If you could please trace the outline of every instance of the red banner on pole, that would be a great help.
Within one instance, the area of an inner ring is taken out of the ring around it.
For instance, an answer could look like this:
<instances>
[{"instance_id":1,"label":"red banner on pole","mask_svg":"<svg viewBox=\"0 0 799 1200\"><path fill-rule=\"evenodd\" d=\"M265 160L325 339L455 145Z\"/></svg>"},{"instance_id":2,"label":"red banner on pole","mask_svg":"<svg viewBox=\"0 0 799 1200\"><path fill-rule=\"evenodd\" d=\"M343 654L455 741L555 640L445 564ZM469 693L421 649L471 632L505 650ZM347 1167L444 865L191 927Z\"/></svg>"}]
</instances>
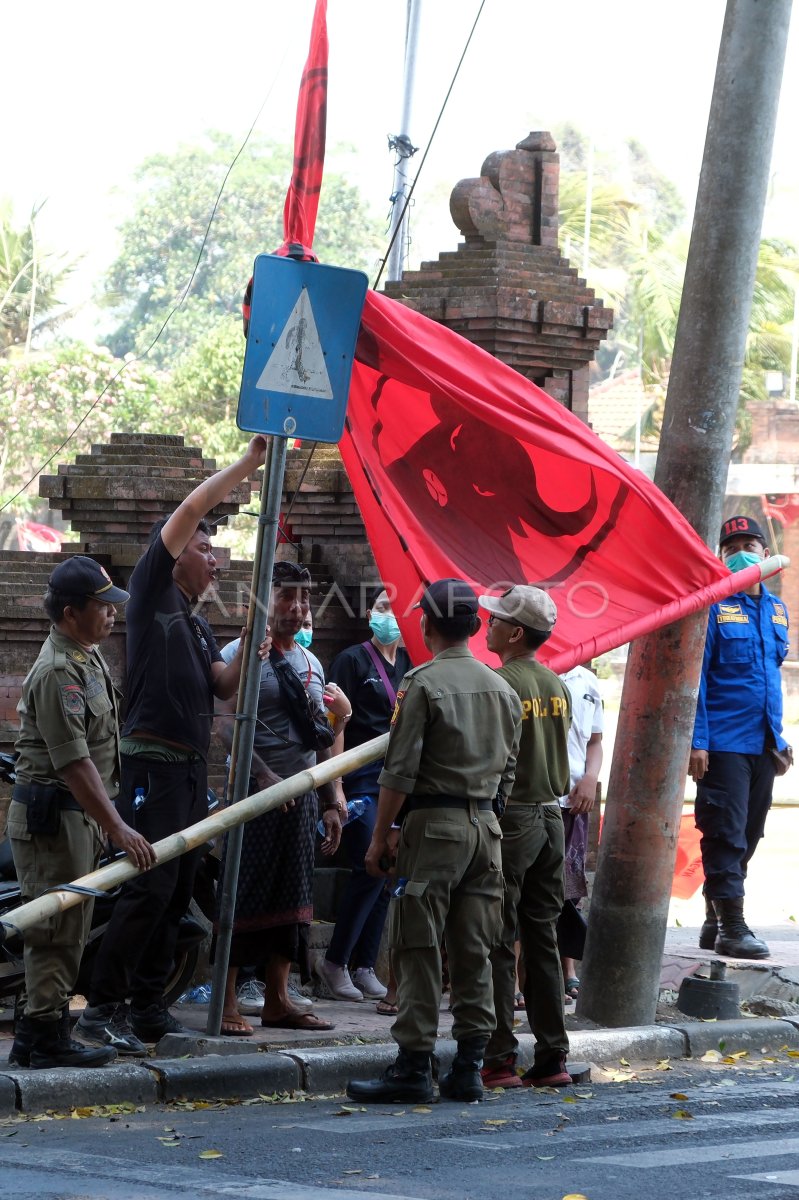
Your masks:
<instances>
[{"instance_id":1,"label":"red banner on pole","mask_svg":"<svg viewBox=\"0 0 799 1200\"><path fill-rule=\"evenodd\" d=\"M427 657L412 608L427 580L454 576L467 579L480 591L499 591L520 581L550 589L560 614L553 634L539 656L558 672L720 599L760 577L756 567L732 577L679 512L647 478L624 461L579 420L530 381L458 335L383 295L369 292L366 299L341 450L383 581L395 590L395 610L414 663ZM476 654L488 657L480 636L472 642Z\"/></svg>"},{"instance_id":2,"label":"red banner on pole","mask_svg":"<svg viewBox=\"0 0 799 1200\"><path fill-rule=\"evenodd\" d=\"M328 67L328 42L326 22L326 0L317 0L312 26L309 51L301 81L297 108L292 176L284 207L284 244L276 253L315 260L312 247L323 176L325 150ZM295 248L302 250L301 256Z\"/></svg>"}]
</instances>

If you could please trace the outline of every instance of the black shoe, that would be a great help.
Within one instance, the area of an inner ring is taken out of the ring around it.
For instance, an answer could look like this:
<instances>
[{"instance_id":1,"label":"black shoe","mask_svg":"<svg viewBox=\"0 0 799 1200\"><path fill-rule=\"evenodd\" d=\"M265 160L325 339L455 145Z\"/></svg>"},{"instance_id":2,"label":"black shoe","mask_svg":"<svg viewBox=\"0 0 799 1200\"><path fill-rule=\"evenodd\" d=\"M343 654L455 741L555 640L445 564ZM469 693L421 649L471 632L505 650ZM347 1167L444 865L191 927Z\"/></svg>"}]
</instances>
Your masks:
<instances>
[{"instance_id":1,"label":"black shoe","mask_svg":"<svg viewBox=\"0 0 799 1200\"><path fill-rule=\"evenodd\" d=\"M143 1042L157 1042L168 1033L189 1033L193 1032L184 1026L171 1014L163 1001L159 1003L154 1003L142 1009L131 1006L130 1017L130 1027L135 1037Z\"/></svg>"},{"instance_id":2,"label":"black shoe","mask_svg":"<svg viewBox=\"0 0 799 1200\"><path fill-rule=\"evenodd\" d=\"M744 905L743 897L731 899L717 900L713 902L719 925L719 930L714 947L716 953L725 956L749 959L763 959L769 957L770 952L766 943L755 936L746 924L743 911Z\"/></svg>"},{"instance_id":3,"label":"black shoe","mask_svg":"<svg viewBox=\"0 0 799 1200\"><path fill-rule=\"evenodd\" d=\"M68 1024L63 1018L56 1022L27 1018L33 1036L30 1052L30 1066L35 1069L58 1067L100 1067L112 1062L117 1058L116 1051L109 1047L97 1048L88 1047L71 1039L69 1035Z\"/></svg>"},{"instance_id":4,"label":"black shoe","mask_svg":"<svg viewBox=\"0 0 799 1200\"><path fill-rule=\"evenodd\" d=\"M472 1103L483 1099L484 1089L480 1072L483 1064L483 1056L486 1043L484 1039L468 1039L458 1043L458 1050L450 1070L439 1079L439 1094L446 1099Z\"/></svg>"},{"instance_id":5,"label":"black shoe","mask_svg":"<svg viewBox=\"0 0 799 1200\"><path fill-rule=\"evenodd\" d=\"M432 1072L429 1053L407 1051L400 1049L396 1060L386 1070L378 1080L351 1080L346 1087L347 1095L352 1099L368 1103L427 1103L433 1100Z\"/></svg>"},{"instance_id":6,"label":"black shoe","mask_svg":"<svg viewBox=\"0 0 799 1200\"><path fill-rule=\"evenodd\" d=\"M135 1057L144 1057L147 1053L146 1045L132 1032L126 1004L109 1003L95 1006L87 1006L75 1025L75 1033L85 1041L96 1045L113 1047L118 1054Z\"/></svg>"},{"instance_id":7,"label":"black shoe","mask_svg":"<svg viewBox=\"0 0 799 1200\"><path fill-rule=\"evenodd\" d=\"M713 950L715 946L716 939L718 935L718 921L712 901L705 896L705 919L700 931L699 940L698 944L700 949Z\"/></svg>"}]
</instances>

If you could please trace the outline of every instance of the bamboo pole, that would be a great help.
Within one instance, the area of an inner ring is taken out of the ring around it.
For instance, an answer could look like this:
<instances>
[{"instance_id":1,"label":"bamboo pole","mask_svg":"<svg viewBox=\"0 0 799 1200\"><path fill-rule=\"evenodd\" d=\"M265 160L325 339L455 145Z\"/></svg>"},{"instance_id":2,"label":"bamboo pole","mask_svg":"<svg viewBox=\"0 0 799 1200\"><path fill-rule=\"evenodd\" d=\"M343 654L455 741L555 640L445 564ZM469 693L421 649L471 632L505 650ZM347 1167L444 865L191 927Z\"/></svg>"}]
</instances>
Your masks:
<instances>
[{"instance_id":1,"label":"bamboo pole","mask_svg":"<svg viewBox=\"0 0 799 1200\"><path fill-rule=\"evenodd\" d=\"M385 756L389 734L384 734L343 753L289 777L242 800L237 803L155 843L156 865L167 862L248 821L349 772ZM87 897L78 893L64 890L54 890L23 905L0 918L0 944L8 933L22 933L36 924L84 901ZM73 886L102 891L109 891L141 873L127 858L104 867L74 881Z\"/></svg>"}]
</instances>

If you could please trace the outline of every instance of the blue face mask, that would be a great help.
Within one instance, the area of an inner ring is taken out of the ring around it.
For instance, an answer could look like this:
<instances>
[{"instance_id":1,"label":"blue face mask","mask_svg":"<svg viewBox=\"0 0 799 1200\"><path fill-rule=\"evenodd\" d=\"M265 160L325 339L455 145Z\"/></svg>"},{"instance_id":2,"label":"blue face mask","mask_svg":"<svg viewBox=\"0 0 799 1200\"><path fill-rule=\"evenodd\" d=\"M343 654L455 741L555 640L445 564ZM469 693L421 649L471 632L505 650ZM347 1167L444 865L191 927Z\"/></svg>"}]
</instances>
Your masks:
<instances>
[{"instance_id":1,"label":"blue face mask","mask_svg":"<svg viewBox=\"0 0 799 1200\"><path fill-rule=\"evenodd\" d=\"M738 551L727 557L724 561L729 570L734 573L761 562L762 560L761 556L752 552Z\"/></svg>"},{"instance_id":2,"label":"blue face mask","mask_svg":"<svg viewBox=\"0 0 799 1200\"><path fill-rule=\"evenodd\" d=\"M372 615L369 624L370 629L379 642L384 645L391 645L400 638L400 629L393 614L376 613Z\"/></svg>"},{"instance_id":3,"label":"blue face mask","mask_svg":"<svg viewBox=\"0 0 799 1200\"><path fill-rule=\"evenodd\" d=\"M312 631L301 628L295 635L294 639L297 644L304 648L310 647L312 640Z\"/></svg>"}]
</instances>

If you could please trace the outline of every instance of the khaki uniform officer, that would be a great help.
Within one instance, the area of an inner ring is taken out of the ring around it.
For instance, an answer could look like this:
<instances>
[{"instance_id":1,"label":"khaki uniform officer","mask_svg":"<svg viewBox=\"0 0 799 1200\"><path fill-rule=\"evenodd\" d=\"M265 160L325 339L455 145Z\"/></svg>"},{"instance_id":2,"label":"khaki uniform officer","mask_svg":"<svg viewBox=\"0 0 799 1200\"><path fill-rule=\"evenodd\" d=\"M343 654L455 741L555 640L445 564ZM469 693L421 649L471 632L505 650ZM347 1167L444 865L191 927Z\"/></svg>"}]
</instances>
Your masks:
<instances>
[{"instance_id":1,"label":"khaki uniform officer","mask_svg":"<svg viewBox=\"0 0 799 1200\"><path fill-rule=\"evenodd\" d=\"M383 770L375 830L365 865L372 874L387 866L389 828L402 809L390 928L392 960L398 983L398 1015L391 1032L400 1049L397 1060L378 1081L350 1081L348 1095L368 1102L426 1101L432 1098L431 1058L437 1034L441 989L441 940L445 934L452 987L453 1031L459 1049L452 1070L439 1081L443 1097L471 1101L483 1096L479 1072L485 1047L495 1024L489 954L502 922L501 830L492 806L499 792L509 792L513 782L522 711L518 697L504 680L473 657L466 643L480 628L475 591L462 580L440 580L430 585L420 600L422 637L435 658L407 674L400 688Z\"/></svg>"},{"instance_id":2,"label":"khaki uniform officer","mask_svg":"<svg viewBox=\"0 0 799 1200\"><path fill-rule=\"evenodd\" d=\"M20 718L15 785L8 817L8 833L24 902L32 900L51 888L89 873L98 863L105 832L141 868L154 861L152 846L120 820L111 801L119 786L118 724L115 691L97 643L109 636L114 624L115 605L127 601L128 593L114 586L105 571L93 559L77 556L57 565L50 578L44 607L54 623L35 664L25 680L17 710ZM69 1037L68 1007L91 922L93 903L90 899L33 927L25 936L24 953L26 1001L8 1062L36 1067L101 1065L117 1057L114 1049L88 1049Z\"/></svg>"}]
</instances>

